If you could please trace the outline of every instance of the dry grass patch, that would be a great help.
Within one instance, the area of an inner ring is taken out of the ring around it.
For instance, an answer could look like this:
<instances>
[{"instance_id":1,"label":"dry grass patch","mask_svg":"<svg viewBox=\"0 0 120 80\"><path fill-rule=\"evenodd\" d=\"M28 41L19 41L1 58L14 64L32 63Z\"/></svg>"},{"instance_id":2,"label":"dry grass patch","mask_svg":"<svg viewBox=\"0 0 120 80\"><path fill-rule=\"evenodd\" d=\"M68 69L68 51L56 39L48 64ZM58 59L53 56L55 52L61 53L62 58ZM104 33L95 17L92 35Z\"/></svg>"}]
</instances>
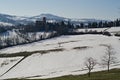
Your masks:
<instances>
[{"instance_id":1,"label":"dry grass patch","mask_svg":"<svg viewBox=\"0 0 120 80\"><path fill-rule=\"evenodd\" d=\"M84 50L85 49L92 48L88 46L82 46L80 47L75 47L72 49L80 50Z\"/></svg>"},{"instance_id":2,"label":"dry grass patch","mask_svg":"<svg viewBox=\"0 0 120 80\"><path fill-rule=\"evenodd\" d=\"M102 46L107 47L110 45L105 44L101 44L98 46Z\"/></svg>"},{"instance_id":3,"label":"dry grass patch","mask_svg":"<svg viewBox=\"0 0 120 80\"><path fill-rule=\"evenodd\" d=\"M42 50L29 52L26 51L22 52L15 53L9 54L3 53L5 54L0 54L0 58L9 57L18 57L22 56L23 57L24 56L25 57L29 56L33 54L39 53L42 54L46 54L52 52L59 52L65 50L62 48L58 48L60 49L54 49L46 50Z\"/></svg>"}]
</instances>

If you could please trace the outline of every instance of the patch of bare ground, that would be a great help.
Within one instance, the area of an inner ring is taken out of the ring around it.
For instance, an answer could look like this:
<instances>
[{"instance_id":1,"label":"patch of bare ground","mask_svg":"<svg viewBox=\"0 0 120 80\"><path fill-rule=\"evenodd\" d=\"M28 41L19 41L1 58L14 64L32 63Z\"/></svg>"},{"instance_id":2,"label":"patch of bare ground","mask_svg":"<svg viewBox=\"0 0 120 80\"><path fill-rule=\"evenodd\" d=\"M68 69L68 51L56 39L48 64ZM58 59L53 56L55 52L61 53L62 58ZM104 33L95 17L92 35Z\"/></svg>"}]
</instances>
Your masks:
<instances>
[{"instance_id":1,"label":"patch of bare ground","mask_svg":"<svg viewBox=\"0 0 120 80\"><path fill-rule=\"evenodd\" d=\"M75 47L72 49L78 50L82 50L90 48L93 48L89 46L81 46L79 47Z\"/></svg>"},{"instance_id":2,"label":"patch of bare ground","mask_svg":"<svg viewBox=\"0 0 120 80\"><path fill-rule=\"evenodd\" d=\"M56 49L44 50L34 51L30 52L24 51L26 52L21 52L8 54L7 53L1 54L0 53L0 58L9 57L18 57L22 56L26 57L31 55L34 54L38 53L42 54L46 54L52 52L59 52L65 50L62 48L58 48Z\"/></svg>"}]
</instances>

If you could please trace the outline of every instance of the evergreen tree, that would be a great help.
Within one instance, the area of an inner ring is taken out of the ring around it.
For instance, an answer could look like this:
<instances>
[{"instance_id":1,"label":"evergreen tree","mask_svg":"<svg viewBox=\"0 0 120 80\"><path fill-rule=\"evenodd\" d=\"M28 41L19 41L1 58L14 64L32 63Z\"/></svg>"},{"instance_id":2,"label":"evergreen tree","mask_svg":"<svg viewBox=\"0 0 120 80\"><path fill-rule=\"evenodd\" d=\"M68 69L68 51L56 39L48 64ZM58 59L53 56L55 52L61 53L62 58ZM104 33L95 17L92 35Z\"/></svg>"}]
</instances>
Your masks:
<instances>
[{"instance_id":1,"label":"evergreen tree","mask_svg":"<svg viewBox=\"0 0 120 80\"><path fill-rule=\"evenodd\" d=\"M101 28L103 27L103 22L101 20L98 24L98 27Z\"/></svg>"},{"instance_id":2,"label":"evergreen tree","mask_svg":"<svg viewBox=\"0 0 120 80\"><path fill-rule=\"evenodd\" d=\"M84 23L80 23L80 27L83 28L84 28Z\"/></svg>"},{"instance_id":3,"label":"evergreen tree","mask_svg":"<svg viewBox=\"0 0 120 80\"><path fill-rule=\"evenodd\" d=\"M92 24L92 28L97 28L98 26L97 22L93 22Z\"/></svg>"}]
</instances>

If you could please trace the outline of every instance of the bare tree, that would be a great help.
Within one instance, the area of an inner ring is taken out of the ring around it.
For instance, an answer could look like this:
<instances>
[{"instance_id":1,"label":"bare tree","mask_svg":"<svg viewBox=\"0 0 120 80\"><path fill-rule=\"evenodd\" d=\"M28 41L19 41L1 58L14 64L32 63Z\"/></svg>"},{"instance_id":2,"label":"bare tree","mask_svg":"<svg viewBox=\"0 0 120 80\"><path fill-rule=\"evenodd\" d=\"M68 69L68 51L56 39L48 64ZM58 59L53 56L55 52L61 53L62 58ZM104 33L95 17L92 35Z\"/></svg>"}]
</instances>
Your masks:
<instances>
[{"instance_id":1,"label":"bare tree","mask_svg":"<svg viewBox=\"0 0 120 80\"><path fill-rule=\"evenodd\" d=\"M107 46L107 47L105 55L102 57L102 64L103 66L107 66L107 68L108 72L109 72L111 64L112 64L116 63L117 59L115 55L115 51L114 53L112 46L111 45Z\"/></svg>"},{"instance_id":2,"label":"bare tree","mask_svg":"<svg viewBox=\"0 0 120 80\"><path fill-rule=\"evenodd\" d=\"M88 75L90 78L91 72L94 68L97 63L96 59L94 59L91 57L89 57L89 59L88 57L84 63L85 66L88 70Z\"/></svg>"}]
</instances>

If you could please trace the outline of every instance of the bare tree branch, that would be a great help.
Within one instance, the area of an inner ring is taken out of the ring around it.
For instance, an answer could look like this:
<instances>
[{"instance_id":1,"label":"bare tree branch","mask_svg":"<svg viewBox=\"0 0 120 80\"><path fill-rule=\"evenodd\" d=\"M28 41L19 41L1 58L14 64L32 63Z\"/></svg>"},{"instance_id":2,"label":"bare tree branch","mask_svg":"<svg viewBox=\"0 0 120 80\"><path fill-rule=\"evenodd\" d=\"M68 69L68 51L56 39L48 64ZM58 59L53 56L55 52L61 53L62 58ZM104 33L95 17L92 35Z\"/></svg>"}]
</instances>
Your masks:
<instances>
[{"instance_id":1,"label":"bare tree branch","mask_svg":"<svg viewBox=\"0 0 120 80\"><path fill-rule=\"evenodd\" d=\"M107 47L105 55L102 57L102 64L103 66L107 66L107 67L108 73L111 65L112 64L113 64L117 62L117 57L116 59L115 52L113 50L112 46L110 45L108 46Z\"/></svg>"},{"instance_id":2,"label":"bare tree branch","mask_svg":"<svg viewBox=\"0 0 120 80\"><path fill-rule=\"evenodd\" d=\"M90 78L90 74L91 72L94 68L94 67L97 63L97 61L91 57L85 59L87 60L84 62L85 67L88 69L88 75Z\"/></svg>"}]
</instances>

